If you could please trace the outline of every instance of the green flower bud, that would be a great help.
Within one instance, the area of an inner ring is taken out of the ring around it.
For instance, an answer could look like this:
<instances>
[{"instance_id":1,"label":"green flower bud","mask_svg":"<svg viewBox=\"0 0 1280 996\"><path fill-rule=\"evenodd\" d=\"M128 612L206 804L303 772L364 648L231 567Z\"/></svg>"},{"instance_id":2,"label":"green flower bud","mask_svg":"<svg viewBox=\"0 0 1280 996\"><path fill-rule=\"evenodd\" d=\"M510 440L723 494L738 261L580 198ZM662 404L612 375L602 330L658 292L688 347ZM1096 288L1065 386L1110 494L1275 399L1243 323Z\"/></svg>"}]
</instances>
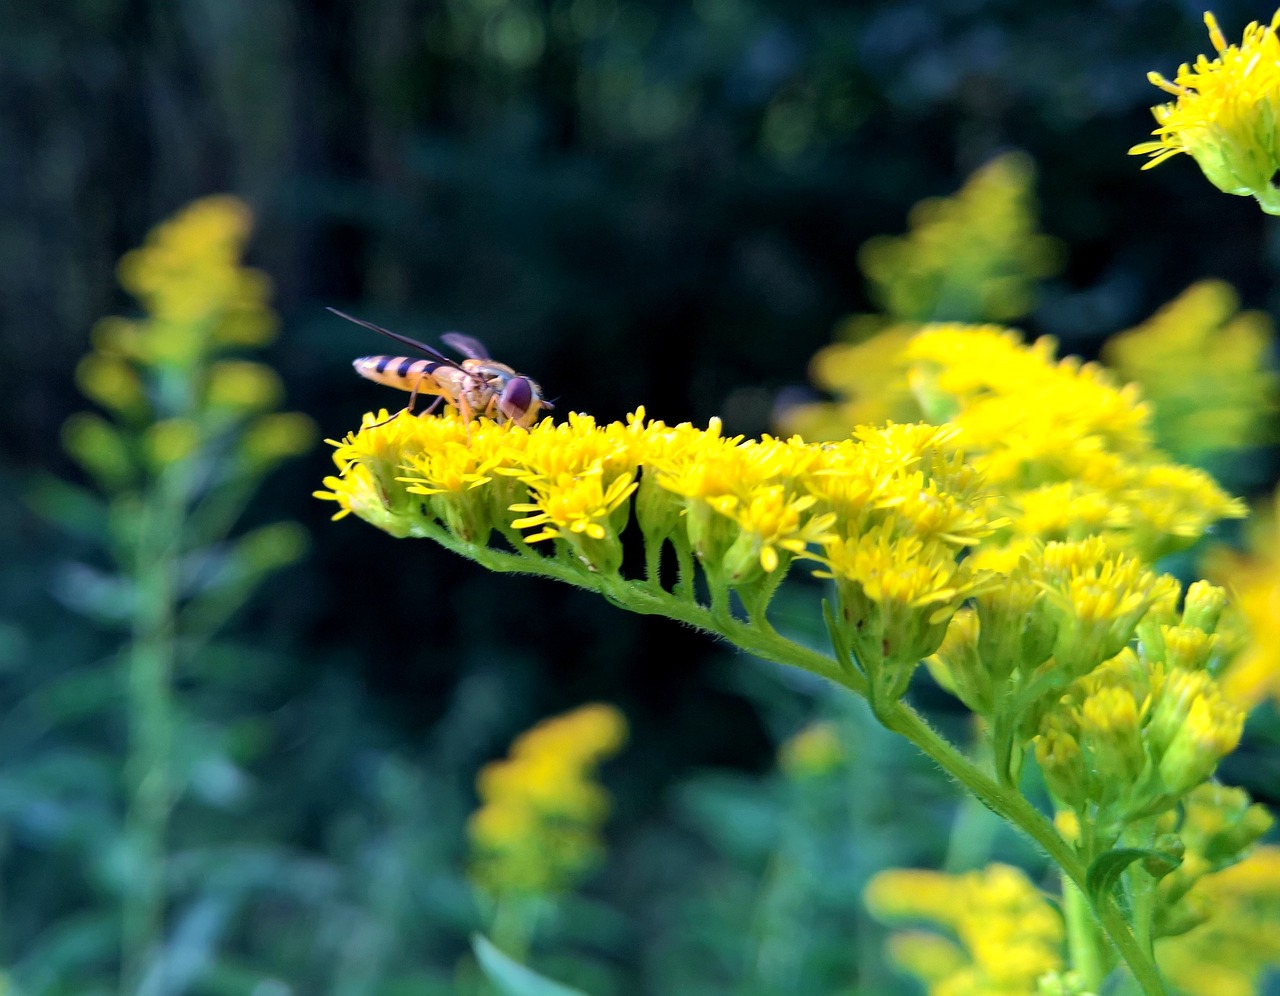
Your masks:
<instances>
[{"instance_id":1,"label":"green flower bud","mask_svg":"<svg viewBox=\"0 0 1280 996\"><path fill-rule=\"evenodd\" d=\"M1168 791L1175 795L1183 793L1209 778L1223 757L1237 746L1243 728L1244 712L1223 698L1205 672L1173 672L1166 683L1172 688L1164 690L1151 723L1151 736L1158 743L1166 743L1159 762L1159 773Z\"/></svg>"},{"instance_id":2,"label":"green flower bud","mask_svg":"<svg viewBox=\"0 0 1280 996\"><path fill-rule=\"evenodd\" d=\"M1046 721L1046 727L1035 741L1036 758L1048 786L1057 798L1074 810L1083 811L1087 805L1091 794L1089 774L1080 745L1072 734L1060 726L1052 717Z\"/></svg>"},{"instance_id":3,"label":"green flower bud","mask_svg":"<svg viewBox=\"0 0 1280 996\"><path fill-rule=\"evenodd\" d=\"M1213 633L1216 629L1227 600L1227 594L1225 589L1198 579L1187 588L1182 619L1183 626L1194 627L1208 633Z\"/></svg>"}]
</instances>

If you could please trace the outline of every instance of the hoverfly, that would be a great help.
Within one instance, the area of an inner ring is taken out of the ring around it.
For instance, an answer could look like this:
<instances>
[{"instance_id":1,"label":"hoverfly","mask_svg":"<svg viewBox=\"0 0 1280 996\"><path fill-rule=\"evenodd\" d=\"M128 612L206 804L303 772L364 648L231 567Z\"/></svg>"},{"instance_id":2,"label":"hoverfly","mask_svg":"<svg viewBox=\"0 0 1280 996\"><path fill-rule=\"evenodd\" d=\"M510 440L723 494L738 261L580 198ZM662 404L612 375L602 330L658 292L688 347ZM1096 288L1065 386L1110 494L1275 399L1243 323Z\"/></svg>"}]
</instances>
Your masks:
<instances>
[{"instance_id":1,"label":"hoverfly","mask_svg":"<svg viewBox=\"0 0 1280 996\"><path fill-rule=\"evenodd\" d=\"M485 346L476 338L453 332L441 336L443 342L466 357L459 363L428 345L329 307L329 311L347 320L379 333L425 354L427 359L385 355L365 356L352 361L355 372L378 383L412 392L407 410L411 410L418 394L436 395L436 399L427 411L444 401L456 408L467 422L482 415L500 422L508 421L528 429L536 419L540 410L554 407L542 397L540 386L530 378L518 374L509 366L492 360Z\"/></svg>"}]
</instances>

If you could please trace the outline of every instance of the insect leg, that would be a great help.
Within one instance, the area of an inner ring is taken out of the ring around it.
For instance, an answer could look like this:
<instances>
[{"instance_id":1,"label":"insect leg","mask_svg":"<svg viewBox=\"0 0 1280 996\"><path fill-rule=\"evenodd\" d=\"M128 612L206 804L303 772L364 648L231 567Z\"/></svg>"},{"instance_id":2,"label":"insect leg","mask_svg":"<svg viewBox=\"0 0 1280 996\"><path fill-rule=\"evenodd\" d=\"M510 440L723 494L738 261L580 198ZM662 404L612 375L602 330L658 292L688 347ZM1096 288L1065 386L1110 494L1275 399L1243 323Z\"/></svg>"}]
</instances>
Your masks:
<instances>
[{"instance_id":1,"label":"insect leg","mask_svg":"<svg viewBox=\"0 0 1280 996\"><path fill-rule=\"evenodd\" d=\"M372 424L367 428L373 428L387 424L405 412L413 414L412 410L417 398L422 380L420 375L414 382L407 405L384 420ZM445 398L441 395L427 408L426 413L430 412Z\"/></svg>"}]
</instances>

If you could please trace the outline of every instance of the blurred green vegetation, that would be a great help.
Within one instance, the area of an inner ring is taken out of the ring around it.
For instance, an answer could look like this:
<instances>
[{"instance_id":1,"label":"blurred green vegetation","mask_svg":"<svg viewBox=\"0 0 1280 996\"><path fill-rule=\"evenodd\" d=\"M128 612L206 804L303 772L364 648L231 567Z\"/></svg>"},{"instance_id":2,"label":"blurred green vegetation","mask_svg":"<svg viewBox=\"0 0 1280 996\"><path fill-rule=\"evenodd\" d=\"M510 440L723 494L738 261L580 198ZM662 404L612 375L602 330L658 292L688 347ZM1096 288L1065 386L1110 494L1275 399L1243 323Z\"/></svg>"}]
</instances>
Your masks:
<instances>
[{"instance_id":1,"label":"blurred green vegetation","mask_svg":"<svg viewBox=\"0 0 1280 996\"><path fill-rule=\"evenodd\" d=\"M505 576L341 522L309 495L328 458L318 450L277 470L259 465L173 570L207 612L194 630L159 628L177 656L157 727L130 676L135 583L156 569L113 554L102 506L129 491L108 464L110 420L71 422L71 461L60 447L61 427L87 394L104 402L102 371L79 366L100 317L137 310L117 289L116 262L157 223L197 197L227 190L248 201L257 219L247 258L271 280L282 332L256 356L273 367L290 405L336 436L395 397L351 374L349 359L384 347L322 310L334 303L426 341L459 327L545 386L559 407L613 419L641 404L668 423L720 414L734 433L765 430L779 389L804 382L806 364L842 317L872 310L857 264L869 238L906 232L913 203L955 191L972 171L1012 147L1035 161L1041 230L1060 241L1066 264L1023 325L1085 355L1206 276L1229 279L1247 307L1275 310L1280 243L1252 203L1216 194L1187 162L1141 175L1124 151L1150 131L1148 68L1169 72L1204 46L1199 9L1139 0L1041 6L1016 3L561 0L316 0L80 0L0 8L0 433L0 968L15 994L117 992L123 963L145 994L430 994L478 984L468 934L488 927L464 872L476 772L537 719L593 699L617 704L632 726L630 745L602 774L615 800L602 866L540 925L531 964L590 993L907 993L880 954L886 932L861 909L859 890L884 866L977 867L994 855L1035 870L1035 854L957 798L943 777L814 685L726 653L667 622L625 616L581 593ZM1230 775L1263 802L1280 803L1280 718L1264 706ZM839 730L840 760L812 776L775 767L777 747L818 717ZM171 782L161 832L139 832L140 743ZM234 482L241 428L198 452ZM1258 487L1275 477L1273 450L1252 450L1239 480ZM960 725L946 696L924 684L915 694L942 727ZM1214 8L1230 32L1268 11L1233 1ZM312 534L310 555L289 567L297 533L270 532L272 522L300 523Z\"/></svg>"}]
</instances>

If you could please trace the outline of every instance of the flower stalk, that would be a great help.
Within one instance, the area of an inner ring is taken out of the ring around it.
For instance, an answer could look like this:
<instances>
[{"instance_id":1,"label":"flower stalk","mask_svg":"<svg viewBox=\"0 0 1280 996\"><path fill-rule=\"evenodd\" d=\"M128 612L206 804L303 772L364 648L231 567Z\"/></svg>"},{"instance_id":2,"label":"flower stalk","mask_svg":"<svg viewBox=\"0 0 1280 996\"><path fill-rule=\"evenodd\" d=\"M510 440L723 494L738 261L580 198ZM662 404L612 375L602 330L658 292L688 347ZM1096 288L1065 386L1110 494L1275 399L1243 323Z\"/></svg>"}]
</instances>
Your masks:
<instances>
[{"instance_id":1,"label":"flower stalk","mask_svg":"<svg viewBox=\"0 0 1280 996\"><path fill-rule=\"evenodd\" d=\"M317 495L399 537L425 537L496 572L536 574L597 592L620 609L681 621L763 659L805 670L866 699L878 721L916 746L982 804L1033 840L1081 895L1071 928L1088 978L1098 980L1112 960L1099 938L1105 937L1145 994L1164 992L1152 948L1173 898L1137 904L1170 869L1153 821L1203 784L1238 739L1242 714L1223 699L1208 669L1215 656L1217 617L1197 609L1207 589L1179 613L1180 585L1148 568L1152 558L1194 542L1214 521L1244 512L1205 475L1166 463L1150 444L1149 412L1134 392L1116 388L1097 367L1053 359L1051 341L1024 346L1009 332L942 325L922 331L904 354L952 422L860 427L847 439L820 445L791 439L725 437L717 419L705 429L646 420L643 412L608 426L578 414L524 428L465 418L453 410L425 417L368 415L361 430L336 444L337 472ZM823 611L834 656L801 646L774 630L767 610L790 569L799 566L831 581ZM941 736L905 700L921 662L983 721L978 764ZM1069 838L1019 790L1021 768L1038 763L1063 811L1089 830L1080 842ZM1060 921L1033 943L1034 980L1060 969L1044 947ZM643 538L643 564L629 564L622 533L637 527ZM680 570L669 588L660 575L668 542Z\"/></svg>"}]
</instances>

